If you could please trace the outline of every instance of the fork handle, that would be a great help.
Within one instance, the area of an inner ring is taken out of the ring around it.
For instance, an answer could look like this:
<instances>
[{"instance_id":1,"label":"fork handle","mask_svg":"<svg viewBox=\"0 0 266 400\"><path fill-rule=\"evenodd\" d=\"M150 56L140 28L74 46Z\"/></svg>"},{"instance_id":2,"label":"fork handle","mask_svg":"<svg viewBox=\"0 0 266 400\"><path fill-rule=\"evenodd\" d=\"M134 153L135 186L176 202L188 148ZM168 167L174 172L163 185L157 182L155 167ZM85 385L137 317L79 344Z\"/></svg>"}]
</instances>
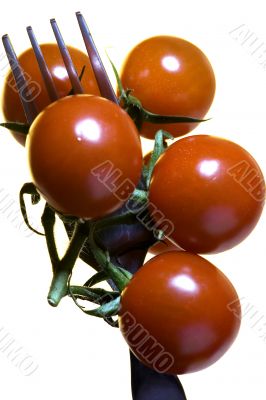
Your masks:
<instances>
[{"instance_id":1,"label":"fork handle","mask_svg":"<svg viewBox=\"0 0 266 400\"><path fill-rule=\"evenodd\" d=\"M158 373L150 369L145 366L130 352L131 374L131 378L132 396L133 400L186 400L185 392L177 376Z\"/></svg>"}]
</instances>

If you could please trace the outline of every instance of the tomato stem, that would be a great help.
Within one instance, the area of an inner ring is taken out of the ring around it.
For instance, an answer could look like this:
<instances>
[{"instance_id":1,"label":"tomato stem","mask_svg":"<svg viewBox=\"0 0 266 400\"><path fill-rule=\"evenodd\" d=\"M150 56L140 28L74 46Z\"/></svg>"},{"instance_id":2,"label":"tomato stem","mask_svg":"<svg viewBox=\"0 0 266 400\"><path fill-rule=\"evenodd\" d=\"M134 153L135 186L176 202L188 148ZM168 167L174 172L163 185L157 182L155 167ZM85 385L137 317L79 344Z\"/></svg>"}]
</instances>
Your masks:
<instances>
[{"instance_id":1,"label":"tomato stem","mask_svg":"<svg viewBox=\"0 0 266 400\"><path fill-rule=\"evenodd\" d=\"M117 267L110 261L110 257L108 252L104 252L101 248L96 245L94 237L94 233L97 226L96 222L91 228L89 235L89 241L91 250L96 260L101 266L102 268L114 282L120 292L123 290L130 280L132 276L131 274L122 268Z\"/></svg>"},{"instance_id":2,"label":"tomato stem","mask_svg":"<svg viewBox=\"0 0 266 400\"><path fill-rule=\"evenodd\" d=\"M50 290L48 296L48 302L51 306L56 307L59 303L62 298L68 294L68 282L71 275L71 272L70 272L66 270L62 270L55 273L52 280Z\"/></svg>"},{"instance_id":3,"label":"tomato stem","mask_svg":"<svg viewBox=\"0 0 266 400\"><path fill-rule=\"evenodd\" d=\"M49 304L53 306L57 306L62 298L68 294L68 284L73 268L81 250L87 238L87 224L83 222L79 221L76 224L74 232L71 239L67 250L64 256L58 263L54 265L54 270L55 270L50 289L48 295L48 300Z\"/></svg>"},{"instance_id":4,"label":"tomato stem","mask_svg":"<svg viewBox=\"0 0 266 400\"><path fill-rule=\"evenodd\" d=\"M41 219L45 234L46 241L47 247L51 261L51 262L54 274L55 273L56 265L60 262L55 241L54 233L55 219L55 214L54 210L51 209L47 203L46 203L43 214Z\"/></svg>"},{"instance_id":5,"label":"tomato stem","mask_svg":"<svg viewBox=\"0 0 266 400\"><path fill-rule=\"evenodd\" d=\"M150 160L147 167L146 168L145 178L147 190L149 187L154 167L157 161L163 152L166 150L167 146L165 139L174 139L172 135L171 135L167 132L163 130L160 130L156 132L154 146L151 156Z\"/></svg>"},{"instance_id":6,"label":"tomato stem","mask_svg":"<svg viewBox=\"0 0 266 400\"><path fill-rule=\"evenodd\" d=\"M20 210L25 223L30 230L39 235L44 235L43 233L39 232L31 226L30 221L29 223L24 196L27 194L31 195L31 201L33 205L37 204L40 200L40 196L34 184L30 182L29 183L25 183L22 187L19 194Z\"/></svg>"},{"instance_id":7,"label":"tomato stem","mask_svg":"<svg viewBox=\"0 0 266 400\"><path fill-rule=\"evenodd\" d=\"M130 200L136 201L138 203L143 202L147 202L148 198L147 192L145 190L139 189L135 189L132 195L131 196Z\"/></svg>"}]
</instances>

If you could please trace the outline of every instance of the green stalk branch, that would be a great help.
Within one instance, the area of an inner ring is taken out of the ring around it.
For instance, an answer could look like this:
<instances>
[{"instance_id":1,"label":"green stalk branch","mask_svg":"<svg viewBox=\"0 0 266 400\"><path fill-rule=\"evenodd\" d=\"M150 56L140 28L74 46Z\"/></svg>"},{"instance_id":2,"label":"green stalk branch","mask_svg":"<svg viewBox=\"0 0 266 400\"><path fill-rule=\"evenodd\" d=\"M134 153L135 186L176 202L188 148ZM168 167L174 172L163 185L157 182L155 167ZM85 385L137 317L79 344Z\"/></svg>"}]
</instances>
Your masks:
<instances>
[{"instance_id":1,"label":"green stalk branch","mask_svg":"<svg viewBox=\"0 0 266 400\"><path fill-rule=\"evenodd\" d=\"M133 193L130 198L130 200L137 201L139 203L143 203L147 202L148 198L148 195L146 191L144 190L139 189L135 189Z\"/></svg>"},{"instance_id":2,"label":"green stalk branch","mask_svg":"<svg viewBox=\"0 0 266 400\"><path fill-rule=\"evenodd\" d=\"M76 224L74 232L69 244L68 248L64 256L55 267L55 270L50 289L48 295L48 300L49 304L53 306L57 306L62 298L68 294L68 283L72 273L73 268L83 246L87 238L87 231L84 223L79 221Z\"/></svg>"},{"instance_id":3,"label":"green stalk branch","mask_svg":"<svg viewBox=\"0 0 266 400\"><path fill-rule=\"evenodd\" d=\"M130 280L132 276L129 272L121 268L117 268L110 260L109 254L105 252L95 244L94 233L96 229L98 224L96 222L91 228L89 236L89 241L91 250L96 260L107 274L113 281L121 293Z\"/></svg>"},{"instance_id":4,"label":"green stalk branch","mask_svg":"<svg viewBox=\"0 0 266 400\"><path fill-rule=\"evenodd\" d=\"M163 130L158 130L155 136L154 148L148 165L146 169L146 175L145 173L146 183L147 190L149 187L153 171L154 168L157 161L161 155L166 149L167 148L167 144L165 143L165 139L169 139L173 140L174 139L172 135L171 135L167 132Z\"/></svg>"},{"instance_id":5,"label":"green stalk branch","mask_svg":"<svg viewBox=\"0 0 266 400\"><path fill-rule=\"evenodd\" d=\"M55 218L55 214L54 210L51 209L47 203L46 203L43 214L41 219L45 234L46 241L48 250L52 265L53 273L55 273L56 267L60 261L59 258L55 241L54 232L54 228L56 219Z\"/></svg>"}]
</instances>

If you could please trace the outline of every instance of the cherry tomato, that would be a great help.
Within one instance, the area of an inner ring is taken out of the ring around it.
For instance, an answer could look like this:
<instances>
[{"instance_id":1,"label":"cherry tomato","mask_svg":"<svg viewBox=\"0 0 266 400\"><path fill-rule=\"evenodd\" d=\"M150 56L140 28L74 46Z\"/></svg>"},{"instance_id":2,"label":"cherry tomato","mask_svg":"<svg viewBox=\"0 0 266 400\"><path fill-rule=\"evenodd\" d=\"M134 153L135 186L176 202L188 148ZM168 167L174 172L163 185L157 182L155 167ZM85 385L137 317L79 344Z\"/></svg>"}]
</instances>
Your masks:
<instances>
[{"instance_id":1,"label":"cherry tomato","mask_svg":"<svg viewBox=\"0 0 266 400\"><path fill-rule=\"evenodd\" d=\"M180 38L169 36L157 36L145 40L139 44L130 52L125 61L121 73L121 78L124 88L134 89L132 94L140 100L144 108L151 112L163 115L176 115L187 116L202 119L207 112L213 100L215 92L215 77L210 63L201 50L191 43ZM144 123L140 131L141 135L149 139L153 139L156 131L162 128L169 132L175 137L177 137L189 132L196 127L197 123L154 124L149 123Z\"/></svg>"},{"instance_id":2,"label":"cherry tomato","mask_svg":"<svg viewBox=\"0 0 266 400\"><path fill-rule=\"evenodd\" d=\"M151 259L137 272L122 293L121 300L121 309L119 313L119 325L122 333L130 348L137 358L145 364L158 372L176 374L180 374L197 371L209 366L219 359L229 348L238 334L241 317L241 308L238 296L232 284L222 272L209 262L200 256L185 252L167 252Z\"/></svg>"},{"instance_id":3,"label":"cherry tomato","mask_svg":"<svg viewBox=\"0 0 266 400\"><path fill-rule=\"evenodd\" d=\"M180 247L169 240L170 239L165 238L159 241L149 248L149 252L154 255L158 255L166 252L173 251L183 251Z\"/></svg>"},{"instance_id":4,"label":"cherry tomato","mask_svg":"<svg viewBox=\"0 0 266 400\"><path fill-rule=\"evenodd\" d=\"M119 208L128 198L133 191L140 178L142 165L142 156L140 140L137 130L133 122L126 112L117 105L101 97L86 95L67 96L55 102L44 109L34 121L30 129L27 143L29 164L33 181L37 188L50 205L63 214L71 215L83 218L95 218L103 216Z\"/></svg>"},{"instance_id":5,"label":"cherry tomato","mask_svg":"<svg viewBox=\"0 0 266 400\"><path fill-rule=\"evenodd\" d=\"M158 214L154 213L154 207L158 208L170 222L165 233L184 249L197 253L205 253L220 252L234 247L247 237L257 224L263 209L265 198L265 182L261 170L252 156L240 146L230 141L221 138L204 135L196 135L179 140L170 146L158 160L153 171L149 194L150 206L156 220Z\"/></svg>"},{"instance_id":6,"label":"cherry tomato","mask_svg":"<svg viewBox=\"0 0 266 400\"><path fill-rule=\"evenodd\" d=\"M37 61L32 48L29 48L18 57L20 63L23 69L27 80L33 92L38 111L42 111L47 105L51 103L42 78ZM64 63L57 45L51 44L42 44L40 46L60 97L66 96L71 91L71 85ZM5 81L2 103L4 117L8 121L13 121L25 123L26 120L22 105L15 85L13 76L10 70ZM85 93L97 95L100 95L96 80L88 56L78 49L68 46L69 51L78 74L80 75L83 67L86 66L82 80L82 84ZM16 133L15 137L23 146L25 143L25 135Z\"/></svg>"}]
</instances>

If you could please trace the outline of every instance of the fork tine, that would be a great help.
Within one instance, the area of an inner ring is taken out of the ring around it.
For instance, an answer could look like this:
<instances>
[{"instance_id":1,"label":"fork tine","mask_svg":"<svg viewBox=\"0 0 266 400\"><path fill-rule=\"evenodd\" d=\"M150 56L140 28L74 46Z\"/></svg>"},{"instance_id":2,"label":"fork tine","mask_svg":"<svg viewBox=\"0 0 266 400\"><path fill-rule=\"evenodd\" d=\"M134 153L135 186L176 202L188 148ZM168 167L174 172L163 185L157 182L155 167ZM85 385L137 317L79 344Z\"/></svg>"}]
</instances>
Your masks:
<instances>
[{"instance_id":1,"label":"fork tine","mask_svg":"<svg viewBox=\"0 0 266 400\"><path fill-rule=\"evenodd\" d=\"M83 38L92 66L99 88L102 96L118 104L118 100L116 96L110 81L103 64L94 42L91 34L85 20L83 16L79 11L76 14L79 25Z\"/></svg>"},{"instance_id":2,"label":"fork tine","mask_svg":"<svg viewBox=\"0 0 266 400\"><path fill-rule=\"evenodd\" d=\"M70 55L57 24L55 19L51 19L50 22L60 50L63 59L72 85L73 90L75 94L79 94L84 93L79 77L73 63Z\"/></svg>"},{"instance_id":3,"label":"fork tine","mask_svg":"<svg viewBox=\"0 0 266 400\"><path fill-rule=\"evenodd\" d=\"M45 60L41 49L37 41L33 30L31 26L27 27L27 32L34 52L38 63L41 74L47 90L49 97L52 102L57 100L59 97L50 71L47 65Z\"/></svg>"},{"instance_id":4,"label":"fork tine","mask_svg":"<svg viewBox=\"0 0 266 400\"><path fill-rule=\"evenodd\" d=\"M16 84L17 89L22 103L26 118L30 125L38 114L35 102L29 89L29 87L24 74L13 47L8 35L7 34L2 37L2 40L5 50Z\"/></svg>"}]
</instances>

